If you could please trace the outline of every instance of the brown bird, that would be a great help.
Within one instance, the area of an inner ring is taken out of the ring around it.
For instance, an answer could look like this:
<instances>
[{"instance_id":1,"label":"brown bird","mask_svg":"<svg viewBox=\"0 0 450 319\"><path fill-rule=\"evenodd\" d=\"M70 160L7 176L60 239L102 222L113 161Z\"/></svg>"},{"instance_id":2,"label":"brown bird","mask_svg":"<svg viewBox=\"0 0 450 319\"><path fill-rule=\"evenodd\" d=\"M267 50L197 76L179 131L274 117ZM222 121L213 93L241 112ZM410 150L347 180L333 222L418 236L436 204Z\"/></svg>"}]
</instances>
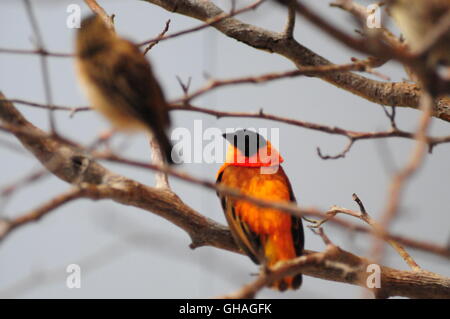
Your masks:
<instances>
[{"instance_id":1,"label":"brown bird","mask_svg":"<svg viewBox=\"0 0 450 319\"><path fill-rule=\"evenodd\" d=\"M107 118L115 128L125 131L148 130L157 141L167 162L173 163L171 154L172 145L164 130L170 126L169 110L162 90L154 75L150 64L136 45L129 41L120 37L103 22L101 18L95 15L91 15L83 20L77 34L76 41L76 68L79 81L83 90L94 108Z\"/></svg>"},{"instance_id":2,"label":"brown bird","mask_svg":"<svg viewBox=\"0 0 450 319\"><path fill-rule=\"evenodd\" d=\"M450 13L450 0L391 0L389 3L389 11L391 15L403 34L409 47L414 51L419 49L430 35L433 30L446 19L447 25L450 20L449 11ZM449 27L441 39L434 44L427 57L427 64L433 68L440 64L446 66L450 66L450 30Z\"/></svg>"},{"instance_id":3,"label":"brown bird","mask_svg":"<svg viewBox=\"0 0 450 319\"><path fill-rule=\"evenodd\" d=\"M292 259L303 254L304 238L302 222L301 218L289 214L280 210L258 206L245 200L219 194L228 225L237 245L257 264L272 266L280 261ZM217 183L239 190L244 194L267 200L291 202L296 201L288 178L280 164L284 161L277 151L263 136L251 131L241 130L223 136L230 142L226 162L219 170L217 176ZM286 277L274 283L272 287L281 291L299 288L302 282L302 274ZM263 168L269 169L264 174L261 169Z\"/></svg>"}]
</instances>

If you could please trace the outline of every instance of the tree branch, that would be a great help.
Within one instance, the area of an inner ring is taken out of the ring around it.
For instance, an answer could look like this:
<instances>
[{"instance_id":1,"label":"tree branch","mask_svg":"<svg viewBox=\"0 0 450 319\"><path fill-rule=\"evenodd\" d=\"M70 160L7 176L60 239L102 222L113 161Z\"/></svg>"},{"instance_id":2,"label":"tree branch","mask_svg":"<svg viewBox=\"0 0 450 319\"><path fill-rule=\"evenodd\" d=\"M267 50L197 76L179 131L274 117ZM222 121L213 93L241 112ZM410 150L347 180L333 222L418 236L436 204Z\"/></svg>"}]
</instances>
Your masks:
<instances>
[{"instance_id":1,"label":"tree branch","mask_svg":"<svg viewBox=\"0 0 450 319\"><path fill-rule=\"evenodd\" d=\"M114 31L114 15L109 16L105 10L104 9L104 8L99 5L96 0L84 0L85 2L94 13L101 17L101 18L108 27L109 28Z\"/></svg>"},{"instance_id":2,"label":"tree branch","mask_svg":"<svg viewBox=\"0 0 450 319\"><path fill-rule=\"evenodd\" d=\"M102 199L109 199L122 204L141 208L159 215L187 232L191 238L192 242L191 247L196 247L208 245L227 250L237 252L238 250L227 228L200 214L182 202L178 196L169 190L150 187L114 173L105 168L86 155L86 151L77 146L47 135L27 121L9 102L0 101L0 121L23 127L26 131L34 131L36 134L28 134L19 130L14 133L21 143L50 171L56 176L65 181L83 188L84 197L95 200ZM401 271L382 266L382 288L376 295L387 297L396 295L418 298L423 297L434 298L450 297L450 279L436 274L424 271L416 272ZM357 285L361 285L361 280L367 276L364 266L370 262L365 259L351 254L336 247L336 253L327 253L323 259L316 263L306 263L302 261L302 268L296 270L310 276ZM356 271L349 274L340 267L336 268L337 264ZM283 266L288 268L285 273L279 273L280 276L294 270L295 266ZM286 265L300 263L297 259L290 261ZM306 250L306 256L317 253Z\"/></svg>"},{"instance_id":3,"label":"tree branch","mask_svg":"<svg viewBox=\"0 0 450 319\"><path fill-rule=\"evenodd\" d=\"M299 43L294 39L286 37L283 33L274 32L245 23L233 17L229 17L213 25L214 28L228 36L255 48L264 50L281 55L292 61L300 69L305 66L329 65L329 61ZM349 72L341 72L337 73L327 73L316 76L334 85L375 103L390 106L410 107L419 110L421 91L420 87L414 84L399 82L385 82L377 81ZM200 20L205 22L224 13L223 11L211 1L179 0L143 0L159 6L169 11L174 12ZM434 116L446 121L450 121L450 98L444 97L437 100L433 113Z\"/></svg>"}]
</instances>

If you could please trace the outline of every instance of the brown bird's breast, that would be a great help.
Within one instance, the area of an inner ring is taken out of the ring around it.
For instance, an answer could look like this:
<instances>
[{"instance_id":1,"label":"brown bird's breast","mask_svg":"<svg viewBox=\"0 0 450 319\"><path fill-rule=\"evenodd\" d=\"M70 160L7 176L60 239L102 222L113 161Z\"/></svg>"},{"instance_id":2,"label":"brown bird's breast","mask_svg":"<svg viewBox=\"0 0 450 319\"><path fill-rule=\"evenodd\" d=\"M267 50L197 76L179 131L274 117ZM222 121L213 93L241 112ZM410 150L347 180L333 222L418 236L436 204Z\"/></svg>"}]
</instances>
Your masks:
<instances>
[{"instance_id":1,"label":"brown bird's breast","mask_svg":"<svg viewBox=\"0 0 450 319\"><path fill-rule=\"evenodd\" d=\"M80 86L81 89L91 103L91 107L95 108L99 112L113 123L114 127L127 131L145 130L145 125L127 112L123 112L124 108L116 105L117 101L114 101L110 96L106 96L102 89L98 85L94 83L94 79L91 78L86 68L90 67L87 63L83 61L83 58L77 58L75 62L75 69Z\"/></svg>"}]
</instances>

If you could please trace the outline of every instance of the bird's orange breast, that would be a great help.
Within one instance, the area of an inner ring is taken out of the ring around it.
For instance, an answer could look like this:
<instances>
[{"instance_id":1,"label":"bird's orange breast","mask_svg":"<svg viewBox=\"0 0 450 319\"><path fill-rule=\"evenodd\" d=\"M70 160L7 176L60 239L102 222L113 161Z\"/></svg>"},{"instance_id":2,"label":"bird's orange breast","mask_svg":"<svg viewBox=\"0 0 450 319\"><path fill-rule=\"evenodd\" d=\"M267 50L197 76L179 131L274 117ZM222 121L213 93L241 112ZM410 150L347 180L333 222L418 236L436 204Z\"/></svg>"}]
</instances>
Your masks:
<instances>
[{"instance_id":1,"label":"bird's orange breast","mask_svg":"<svg viewBox=\"0 0 450 319\"><path fill-rule=\"evenodd\" d=\"M234 202L234 209L235 213L241 220L247 224L251 231L259 235L264 243L270 238L270 245L267 245L265 254L269 261L275 261L295 258L296 255L291 233L292 221L291 215L277 209L261 207L244 200L236 199ZM245 194L267 200L276 201L291 201L290 186L284 171L280 168L275 174L261 174L259 168L235 166L231 165L224 169L220 182L227 186L238 189Z\"/></svg>"}]
</instances>

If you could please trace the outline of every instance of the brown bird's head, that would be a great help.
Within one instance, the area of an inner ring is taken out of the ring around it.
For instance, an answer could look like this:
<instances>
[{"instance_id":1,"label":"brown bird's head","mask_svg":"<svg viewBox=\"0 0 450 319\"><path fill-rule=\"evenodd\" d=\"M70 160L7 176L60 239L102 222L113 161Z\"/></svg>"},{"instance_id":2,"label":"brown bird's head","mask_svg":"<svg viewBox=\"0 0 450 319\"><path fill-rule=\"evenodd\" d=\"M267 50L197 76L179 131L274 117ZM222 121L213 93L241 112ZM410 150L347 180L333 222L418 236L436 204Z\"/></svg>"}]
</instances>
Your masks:
<instances>
[{"instance_id":1,"label":"brown bird's head","mask_svg":"<svg viewBox=\"0 0 450 319\"><path fill-rule=\"evenodd\" d=\"M106 48L109 48L115 39L116 35L115 35L114 31L109 28L100 17L94 14L87 17L82 20L80 28L78 30L76 40L76 47L77 53L81 56L91 55L96 53Z\"/></svg>"},{"instance_id":2,"label":"brown bird's head","mask_svg":"<svg viewBox=\"0 0 450 319\"><path fill-rule=\"evenodd\" d=\"M283 162L284 160L275 148L262 136L254 131L243 129L244 130L239 130L232 133L224 133L222 136L230 143L226 157L226 165L245 166L249 167L276 166Z\"/></svg>"}]
</instances>

